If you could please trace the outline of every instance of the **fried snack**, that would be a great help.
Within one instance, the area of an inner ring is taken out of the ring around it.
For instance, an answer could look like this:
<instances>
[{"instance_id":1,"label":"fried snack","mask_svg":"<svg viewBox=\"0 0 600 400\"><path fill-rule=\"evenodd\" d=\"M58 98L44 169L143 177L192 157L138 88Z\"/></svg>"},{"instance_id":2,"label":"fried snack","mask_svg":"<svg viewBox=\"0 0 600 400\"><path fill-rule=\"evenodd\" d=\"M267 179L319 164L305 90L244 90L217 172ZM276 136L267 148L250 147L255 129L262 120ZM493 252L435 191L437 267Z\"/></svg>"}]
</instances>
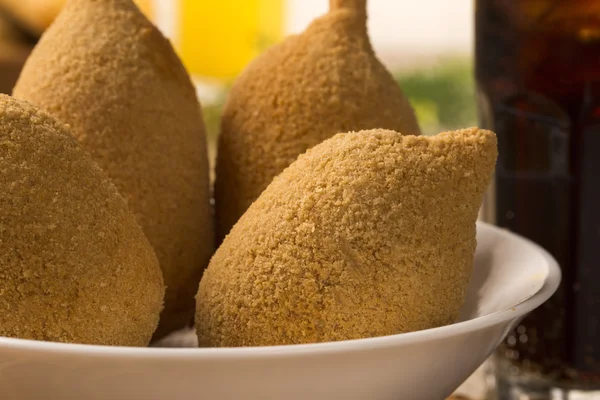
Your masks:
<instances>
[{"instance_id":1,"label":"fried snack","mask_svg":"<svg viewBox=\"0 0 600 400\"><path fill-rule=\"evenodd\" d=\"M289 37L282 43L270 49L249 65L234 84L223 111L216 170L215 196L218 244L243 213L277 175L303 152L337 133L377 128L391 129L406 134L419 134L419 128L411 106L394 79L376 57L367 34L366 0L331 0L329 13L313 22L303 34Z\"/></svg>"},{"instance_id":2,"label":"fried snack","mask_svg":"<svg viewBox=\"0 0 600 400\"><path fill-rule=\"evenodd\" d=\"M197 331L200 341L216 346L253 346L309 343L373 337L420 330L453 323L458 317L471 273L476 245L476 219L483 195L493 172L497 154L496 137L492 132L475 129L467 129L433 136L404 136L388 129L339 134L309 150L277 177L253 204L234 227L214 256L202 279L197 297Z\"/></svg>"},{"instance_id":3,"label":"fried snack","mask_svg":"<svg viewBox=\"0 0 600 400\"><path fill-rule=\"evenodd\" d=\"M203 118L194 88L187 73L167 39L150 23L130 0L69 0L62 12L43 37L27 62L14 91L15 96L32 102L71 126L75 137L114 182L136 216L158 257L167 287L164 310L156 337L193 323L194 298L201 275L214 249L213 229L206 144Z\"/></svg>"},{"instance_id":4,"label":"fried snack","mask_svg":"<svg viewBox=\"0 0 600 400\"><path fill-rule=\"evenodd\" d=\"M80 147L65 126L46 113L24 102L0 94L0 243L0 336L71 343L131 346L147 346L158 323L164 296L162 275L154 252L125 202L109 179Z\"/></svg>"}]
</instances>

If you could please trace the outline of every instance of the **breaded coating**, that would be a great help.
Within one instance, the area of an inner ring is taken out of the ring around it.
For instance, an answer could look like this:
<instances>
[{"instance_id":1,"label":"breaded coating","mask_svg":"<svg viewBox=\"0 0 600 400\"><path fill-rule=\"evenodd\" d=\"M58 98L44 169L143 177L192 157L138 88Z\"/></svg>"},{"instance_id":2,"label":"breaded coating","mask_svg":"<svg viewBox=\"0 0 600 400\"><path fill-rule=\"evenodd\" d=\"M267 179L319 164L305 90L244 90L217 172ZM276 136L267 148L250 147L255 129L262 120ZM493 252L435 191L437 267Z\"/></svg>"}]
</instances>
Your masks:
<instances>
[{"instance_id":1,"label":"breaded coating","mask_svg":"<svg viewBox=\"0 0 600 400\"><path fill-rule=\"evenodd\" d=\"M405 134L418 135L420 131L411 106L392 76L376 57L367 34L366 21L366 0L332 0L329 13L313 22L304 33L287 38L283 43L271 48L248 66L234 84L223 111L216 169L215 200L217 239L219 243L249 206L281 171L308 149L339 132L355 131L378 128L391 129Z\"/></svg>"},{"instance_id":2,"label":"breaded coating","mask_svg":"<svg viewBox=\"0 0 600 400\"><path fill-rule=\"evenodd\" d=\"M79 146L65 125L27 103L0 94L0 336L71 343L132 346L147 346L158 323L164 296L164 286L158 261L152 248L120 194L104 173Z\"/></svg>"},{"instance_id":3,"label":"breaded coating","mask_svg":"<svg viewBox=\"0 0 600 400\"><path fill-rule=\"evenodd\" d=\"M201 275L214 250L214 241L206 143L203 119L195 90L186 71L167 40L142 14L130 0L69 0L58 18L45 34L31 55L14 90L15 96L32 102L71 126L75 137L113 181L136 216L159 259L167 289L165 307L156 337L160 337L173 330L193 323L194 298Z\"/></svg>"},{"instance_id":4,"label":"breaded coating","mask_svg":"<svg viewBox=\"0 0 600 400\"><path fill-rule=\"evenodd\" d=\"M280 174L252 205L234 227L214 256L202 279L197 297L197 331L200 341L216 346L252 346L309 343L382 336L436 327L454 322L464 301L476 246L476 219L483 196L494 169L497 153L496 137L492 132L475 129L467 129L433 136L406 136L385 129L339 134L311 149Z\"/></svg>"}]
</instances>

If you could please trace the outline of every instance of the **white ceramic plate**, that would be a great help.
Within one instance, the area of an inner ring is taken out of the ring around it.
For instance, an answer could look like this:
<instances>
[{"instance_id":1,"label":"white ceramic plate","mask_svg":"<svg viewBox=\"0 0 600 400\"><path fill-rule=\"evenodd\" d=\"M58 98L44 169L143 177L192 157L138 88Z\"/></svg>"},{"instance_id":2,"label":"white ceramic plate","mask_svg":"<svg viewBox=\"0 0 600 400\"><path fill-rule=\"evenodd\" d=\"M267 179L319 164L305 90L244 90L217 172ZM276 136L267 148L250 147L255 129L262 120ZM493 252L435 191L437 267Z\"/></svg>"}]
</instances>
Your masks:
<instances>
[{"instance_id":1,"label":"white ceramic plate","mask_svg":"<svg viewBox=\"0 0 600 400\"><path fill-rule=\"evenodd\" d=\"M523 316L547 300L556 290L560 280L560 272L554 259L540 247L508 232L480 223L475 268L460 322L445 327L404 334L376 338L321 344L254 348L217 349L128 348L61 344L0 338L0 395L2 399L21 400L57 399L66 400L168 400L206 399L365 400L438 400L450 395L491 353Z\"/></svg>"}]
</instances>

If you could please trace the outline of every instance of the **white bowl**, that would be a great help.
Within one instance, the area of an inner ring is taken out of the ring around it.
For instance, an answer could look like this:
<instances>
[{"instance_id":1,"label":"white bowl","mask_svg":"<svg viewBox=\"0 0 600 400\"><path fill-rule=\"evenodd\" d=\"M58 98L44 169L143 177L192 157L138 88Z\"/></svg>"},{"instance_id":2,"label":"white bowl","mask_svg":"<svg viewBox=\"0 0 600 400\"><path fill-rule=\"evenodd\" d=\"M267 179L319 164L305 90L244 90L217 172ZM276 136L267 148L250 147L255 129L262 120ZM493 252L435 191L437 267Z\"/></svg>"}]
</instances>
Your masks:
<instances>
[{"instance_id":1,"label":"white bowl","mask_svg":"<svg viewBox=\"0 0 600 400\"><path fill-rule=\"evenodd\" d=\"M416 332L376 338L321 344L254 348L196 349L156 348L127 348L61 344L0 338L0 398L15 400L61 399L112 400L263 399L308 400L356 399L381 400L438 400L450 395L494 350L509 332L526 314L546 301L556 290L560 280L560 271L554 259L540 247L511 233L483 224L478 224L478 243L474 272L460 322L448 326Z\"/></svg>"}]
</instances>

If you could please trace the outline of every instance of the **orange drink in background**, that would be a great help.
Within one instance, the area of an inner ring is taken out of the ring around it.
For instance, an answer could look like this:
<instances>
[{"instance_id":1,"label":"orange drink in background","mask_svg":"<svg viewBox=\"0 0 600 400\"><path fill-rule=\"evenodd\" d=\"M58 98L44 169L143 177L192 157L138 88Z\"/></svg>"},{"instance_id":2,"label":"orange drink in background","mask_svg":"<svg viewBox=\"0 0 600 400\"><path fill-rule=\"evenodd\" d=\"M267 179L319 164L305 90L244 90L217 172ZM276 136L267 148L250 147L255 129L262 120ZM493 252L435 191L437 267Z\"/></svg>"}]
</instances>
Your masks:
<instances>
[{"instance_id":1,"label":"orange drink in background","mask_svg":"<svg viewBox=\"0 0 600 400\"><path fill-rule=\"evenodd\" d=\"M137 0L138 4L172 41L184 63L194 78L227 82L235 78L250 61L266 48L282 39L284 27L284 0Z\"/></svg>"}]
</instances>

